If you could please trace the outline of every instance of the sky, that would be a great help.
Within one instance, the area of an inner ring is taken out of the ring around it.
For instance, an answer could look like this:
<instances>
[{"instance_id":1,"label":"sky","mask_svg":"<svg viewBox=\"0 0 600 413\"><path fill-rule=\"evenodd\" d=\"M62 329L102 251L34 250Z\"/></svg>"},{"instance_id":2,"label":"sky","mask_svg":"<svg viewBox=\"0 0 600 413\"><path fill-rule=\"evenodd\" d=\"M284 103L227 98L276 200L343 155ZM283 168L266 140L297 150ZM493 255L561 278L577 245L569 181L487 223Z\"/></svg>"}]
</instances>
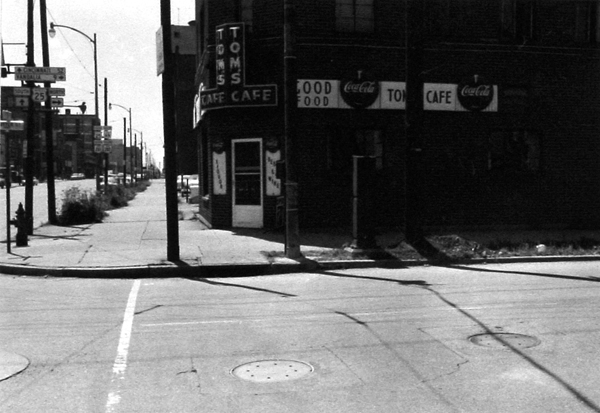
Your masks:
<instances>
[{"instance_id":1,"label":"sky","mask_svg":"<svg viewBox=\"0 0 600 413\"><path fill-rule=\"evenodd\" d=\"M163 154L162 89L161 76L157 76L156 53L156 33L160 26L160 0L46 0L48 27L50 22L75 28L92 38L96 35L97 41L100 119L104 123L104 79L107 78L108 102L131 108L133 132L142 135L156 163L162 166ZM93 44L84 36L72 30L57 27L56 37L49 39L50 67L66 67L66 81L55 83L53 87L65 88L64 105L79 105L86 101L87 114L94 114L94 65ZM26 62L27 20L27 0L0 0L0 31L4 45L4 55L6 63L19 64ZM195 0L171 0L171 23L177 25L187 25L194 17ZM113 138L121 138L123 134L123 116L129 125L129 113L114 105L108 112L108 125L113 126ZM35 0L35 42L34 46L36 66L43 66L41 43L39 0ZM14 81L14 75L1 79L1 86L21 86L21 81ZM80 113L79 108L70 108L75 113ZM19 45L11 45L7 43L24 43Z\"/></svg>"}]
</instances>

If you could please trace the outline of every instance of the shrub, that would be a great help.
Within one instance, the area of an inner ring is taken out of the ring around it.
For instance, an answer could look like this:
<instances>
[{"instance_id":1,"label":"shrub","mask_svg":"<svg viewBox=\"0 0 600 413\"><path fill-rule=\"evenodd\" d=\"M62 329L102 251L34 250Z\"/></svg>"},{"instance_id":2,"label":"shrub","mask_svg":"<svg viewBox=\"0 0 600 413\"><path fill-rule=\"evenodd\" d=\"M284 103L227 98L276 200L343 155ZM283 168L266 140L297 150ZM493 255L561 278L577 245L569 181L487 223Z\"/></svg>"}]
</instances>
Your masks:
<instances>
[{"instance_id":1,"label":"shrub","mask_svg":"<svg viewBox=\"0 0 600 413\"><path fill-rule=\"evenodd\" d=\"M116 185L118 186L109 186L106 193L88 190L83 190L78 187L73 187L63 192L63 201L60 215L58 217L58 221L59 225L76 225L102 222L102 219L107 215L106 211L110 209L114 209L127 206L129 201L133 199L137 193L146 190L150 183L146 181L141 181L131 186Z\"/></svg>"},{"instance_id":2,"label":"shrub","mask_svg":"<svg viewBox=\"0 0 600 413\"><path fill-rule=\"evenodd\" d=\"M60 225L76 225L101 222L106 214L106 203L102 196L94 191L89 191L83 190L78 187L72 187L63 192L63 201L61 211L58 217L58 221Z\"/></svg>"}]
</instances>

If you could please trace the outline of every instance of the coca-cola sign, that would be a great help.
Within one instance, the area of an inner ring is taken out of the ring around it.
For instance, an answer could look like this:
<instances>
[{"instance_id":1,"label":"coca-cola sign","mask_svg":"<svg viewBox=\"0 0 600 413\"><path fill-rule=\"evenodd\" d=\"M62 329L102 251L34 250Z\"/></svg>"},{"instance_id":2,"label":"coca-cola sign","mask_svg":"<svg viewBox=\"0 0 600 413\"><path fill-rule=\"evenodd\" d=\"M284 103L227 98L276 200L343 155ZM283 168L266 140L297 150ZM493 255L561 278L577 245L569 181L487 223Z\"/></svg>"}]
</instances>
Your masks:
<instances>
[{"instance_id":1,"label":"coca-cola sign","mask_svg":"<svg viewBox=\"0 0 600 413\"><path fill-rule=\"evenodd\" d=\"M379 95L379 83L365 78L364 76L360 76L356 79L340 81L340 93L344 101L351 107L359 109L371 106L377 99Z\"/></svg>"},{"instance_id":2,"label":"coca-cola sign","mask_svg":"<svg viewBox=\"0 0 600 413\"><path fill-rule=\"evenodd\" d=\"M461 105L468 110L473 111L480 111L488 107L492 103L494 96L494 88L492 84L484 80L481 76L475 75L474 77L459 83L457 90L458 99Z\"/></svg>"}]
</instances>

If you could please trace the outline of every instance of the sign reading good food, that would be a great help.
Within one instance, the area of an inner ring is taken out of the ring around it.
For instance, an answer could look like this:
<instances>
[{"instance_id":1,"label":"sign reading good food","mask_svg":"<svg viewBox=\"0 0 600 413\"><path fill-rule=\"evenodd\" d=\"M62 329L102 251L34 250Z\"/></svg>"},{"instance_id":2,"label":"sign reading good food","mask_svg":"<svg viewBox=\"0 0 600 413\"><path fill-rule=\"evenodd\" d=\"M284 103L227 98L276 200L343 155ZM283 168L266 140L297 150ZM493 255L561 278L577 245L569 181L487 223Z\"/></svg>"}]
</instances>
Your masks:
<instances>
[{"instance_id":1,"label":"sign reading good food","mask_svg":"<svg viewBox=\"0 0 600 413\"><path fill-rule=\"evenodd\" d=\"M299 79L297 84L298 104L298 108L331 109L349 109L353 108L342 98L341 85L342 81L334 80ZM394 82L385 81L381 82L377 82L379 91L378 95L373 103L366 108L368 109L405 109L406 101L406 88L404 82Z\"/></svg>"},{"instance_id":2,"label":"sign reading good food","mask_svg":"<svg viewBox=\"0 0 600 413\"><path fill-rule=\"evenodd\" d=\"M277 106L277 85L246 85L245 72L245 23L234 23L217 26L216 31L215 60L216 88L200 91L200 110L204 111L229 107L270 106Z\"/></svg>"},{"instance_id":3,"label":"sign reading good food","mask_svg":"<svg viewBox=\"0 0 600 413\"><path fill-rule=\"evenodd\" d=\"M367 79L363 76L360 70L356 79L344 80L340 82L340 93L344 101L350 106L357 109L362 109L371 106L379 98L379 82Z\"/></svg>"},{"instance_id":4,"label":"sign reading good food","mask_svg":"<svg viewBox=\"0 0 600 413\"><path fill-rule=\"evenodd\" d=\"M476 74L472 79L468 79L460 83L457 88L457 96L461 105L468 110L473 111L481 111L487 108L491 104L494 99L494 86L483 79Z\"/></svg>"}]
</instances>

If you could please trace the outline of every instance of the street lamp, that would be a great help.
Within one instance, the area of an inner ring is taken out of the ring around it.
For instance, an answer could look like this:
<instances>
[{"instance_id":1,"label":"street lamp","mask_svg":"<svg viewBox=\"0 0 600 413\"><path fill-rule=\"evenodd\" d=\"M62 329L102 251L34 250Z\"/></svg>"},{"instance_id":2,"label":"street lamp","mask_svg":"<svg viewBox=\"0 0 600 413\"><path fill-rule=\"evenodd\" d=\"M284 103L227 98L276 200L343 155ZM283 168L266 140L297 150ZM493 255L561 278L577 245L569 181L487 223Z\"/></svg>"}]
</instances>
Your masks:
<instances>
[{"instance_id":1,"label":"street lamp","mask_svg":"<svg viewBox=\"0 0 600 413\"><path fill-rule=\"evenodd\" d=\"M121 105L113 103L109 103L109 109L112 110L112 106L115 106L127 111L129 114L129 128L130 146L131 148L132 140L132 135L133 131L132 124L132 113L131 109ZM124 174L123 179L124 177L124 183L126 183L126 139L124 135L124 152L123 156L124 164ZM132 171L132 184L133 182L133 173Z\"/></svg>"},{"instance_id":2,"label":"street lamp","mask_svg":"<svg viewBox=\"0 0 600 413\"><path fill-rule=\"evenodd\" d=\"M54 38L56 34L55 28L64 28L72 30L82 35L88 39L93 45L94 53L94 74L95 86L94 90L95 98L95 113L96 117L99 117L98 89L98 78L97 55L97 44L96 33L94 33L93 38L79 30L69 26L56 24L51 22L50 24L50 28L48 32L50 37Z\"/></svg>"}]
</instances>

